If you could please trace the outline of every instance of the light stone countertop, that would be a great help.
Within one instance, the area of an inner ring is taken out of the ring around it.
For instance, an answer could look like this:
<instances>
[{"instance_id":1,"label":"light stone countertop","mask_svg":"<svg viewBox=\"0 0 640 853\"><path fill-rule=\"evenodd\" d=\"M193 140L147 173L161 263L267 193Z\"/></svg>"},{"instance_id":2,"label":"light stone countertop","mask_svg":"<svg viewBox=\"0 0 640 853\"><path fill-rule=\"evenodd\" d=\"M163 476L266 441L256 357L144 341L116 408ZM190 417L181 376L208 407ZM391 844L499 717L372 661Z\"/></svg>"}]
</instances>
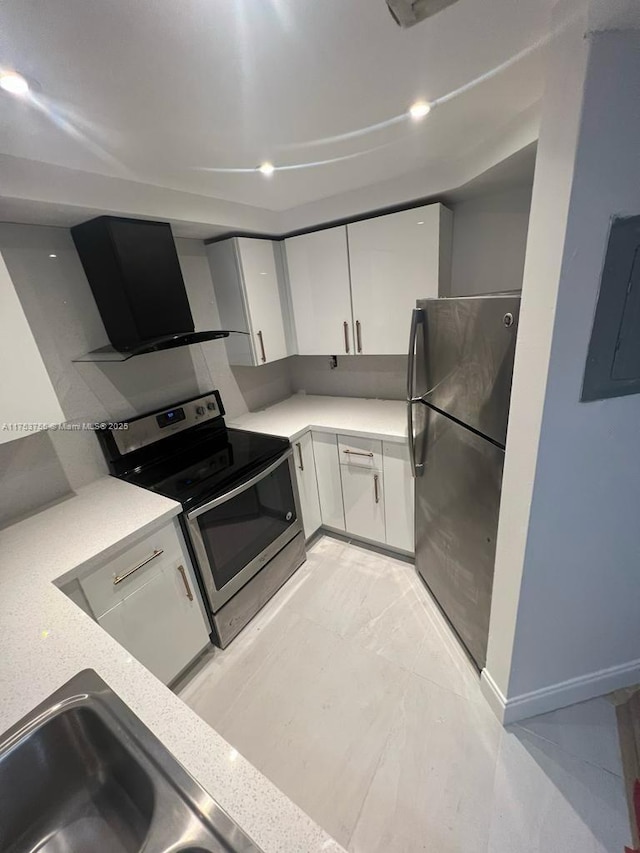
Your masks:
<instances>
[{"instance_id":1,"label":"light stone countertop","mask_svg":"<svg viewBox=\"0 0 640 853\"><path fill-rule=\"evenodd\" d=\"M344 853L343 849L283 794L75 604L53 583L100 555L104 558L178 514L182 508L174 501L107 476L41 512L0 531L0 733L6 730L75 674L86 668L93 668L229 814L266 853Z\"/></svg>"},{"instance_id":2,"label":"light stone countertop","mask_svg":"<svg viewBox=\"0 0 640 853\"><path fill-rule=\"evenodd\" d=\"M283 436L293 441L309 429L320 432L337 433L348 435L363 435L367 437L397 442L407 442L407 425L406 404L402 401L309 395L298 393L261 411L245 414L233 419L227 419L228 426Z\"/></svg>"}]
</instances>

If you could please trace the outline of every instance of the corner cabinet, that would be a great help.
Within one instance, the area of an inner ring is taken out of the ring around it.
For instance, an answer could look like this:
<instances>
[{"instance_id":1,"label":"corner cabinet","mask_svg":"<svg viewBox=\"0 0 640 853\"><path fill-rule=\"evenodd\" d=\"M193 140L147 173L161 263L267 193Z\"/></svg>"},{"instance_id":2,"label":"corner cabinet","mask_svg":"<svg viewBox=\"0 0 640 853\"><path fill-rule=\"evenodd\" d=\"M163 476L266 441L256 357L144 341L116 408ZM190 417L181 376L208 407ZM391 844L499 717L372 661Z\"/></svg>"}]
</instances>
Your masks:
<instances>
[{"instance_id":1,"label":"corner cabinet","mask_svg":"<svg viewBox=\"0 0 640 853\"><path fill-rule=\"evenodd\" d=\"M340 469L337 445L337 436L332 434L313 432L312 436L322 524L330 528L341 531L346 529Z\"/></svg>"},{"instance_id":2,"label":"corner cabinet","mask_svg":"<svg viewBox=\"0 0 640 853\"><path fill-rule=\"evenodd\" d=\"M247 335L231 335L225 342L230 364L256 366L284 358L291 354L286 332L287 320L287 302L283 277L280 244L271 240L239 237L216 242L206 247L222 328L248 333Z\"/></svg>"},{"instance_id":3,"label":"corner cabinet","mask_svg":"<svg viewBox=\"0 0 640 853\"><path fill-rule=\"evenodd\" d=\"M452 237L452 213L441 204L432 204L285 239L285 250L293 317L297 338L297 353L304 355L406 354L411 312L418 298L433 297L449 291Z\"/></svg>"},{"instance_id":4,"label":"corner cabinet","mask_svg":"<svg viewBox=\"0 0 640 853\"><path fill-rule=\"evenodd\" d=\"M59 424L65 421L64 415L4 260L0 254L0 444L23 437L38 429L45 429L47 424ZM28 433L14 427L21 424L28 424Z\"/></svg>"},{"instance_id":5,"label":"corner cabinet","mask_svg":"<svg viewBox=\"0 0 640 853\"><path fill-rule=\"evenodd\" d=\"M284 241L294 323L297 337L297 353L303 355L352 354L354 349L347 241L347 233L344 225L289 238Z\"/></svg>"},{"instance_id":6,"label":"corner cabinet","mask_svg":"<svg viewBox=\"0 0 640 853\"><path fill-rule=\"evenodd\" d=\"M305 538L308 540L318 529L322 525L322 520L318 490L312 435L310 430L293 442L294 460L298 490L300 501Z\"/></svg>"},{"instance_id":7,"label":"corner cabinet","mask_svg":"<svg viewBox=\"0 0 640 853\"><path fill-rule=\"evenodd\" d=\"M209 629L195 576L178 523L173 521L118 553L108 561L80 576L76 585L62 589L82 607L80 596L85 600L84 609L119 643L164 683L171 683L209 644Z\"/></svg>"},{"instance_id":8,"label":"corner cabinet","mask_svg":"<svg viewBox=\"0 0 640 853\"><path fill-rule=\"evenodd\" d=\"M384 441L363 436L312 432L313 455L308 451L309 459L314 458L319 506L319 515L314 503L310 512L302 501L305 530L313 528L313 533L320 526L410 555L414 554L414 481L412 476L407 442ZM294 454L299 452L294 441Z\"/></svg>"},{"instance_id":9,"label":"corner cabinet","mask_svg":"<svg viewBox=\"0 0 640 853\"><path fill-rule=\"evenodd\" d=\"M357 354L406 354L411 313L418 298L436 297L447 290L450 273L452 226L452 213L441 204L433 204L347 224L351 289L356 350Z\"/></svg>"}]
</instances>

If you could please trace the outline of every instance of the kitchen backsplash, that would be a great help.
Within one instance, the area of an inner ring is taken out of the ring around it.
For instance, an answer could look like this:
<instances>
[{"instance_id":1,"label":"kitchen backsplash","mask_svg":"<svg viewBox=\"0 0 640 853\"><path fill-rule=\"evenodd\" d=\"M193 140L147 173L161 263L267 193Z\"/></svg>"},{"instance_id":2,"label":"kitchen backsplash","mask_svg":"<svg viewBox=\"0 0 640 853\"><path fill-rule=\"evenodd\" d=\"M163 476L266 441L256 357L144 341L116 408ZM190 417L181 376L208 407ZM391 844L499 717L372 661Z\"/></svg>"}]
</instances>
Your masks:
<instances>
[{"instance_id":1,"label":"kitchen backsplash","mask_svg":"<svg viewBox=\"0 0 640 853\"><path fill-rule=\"evenodd\" d=\"M405 399L407 356L401 355L385 356L363 356L337 356L337 368L331 368L329 356L295 356L289 359L293 387L296 392L301 391L311 394L388 399Z\"/></svg>"}]
</instances>

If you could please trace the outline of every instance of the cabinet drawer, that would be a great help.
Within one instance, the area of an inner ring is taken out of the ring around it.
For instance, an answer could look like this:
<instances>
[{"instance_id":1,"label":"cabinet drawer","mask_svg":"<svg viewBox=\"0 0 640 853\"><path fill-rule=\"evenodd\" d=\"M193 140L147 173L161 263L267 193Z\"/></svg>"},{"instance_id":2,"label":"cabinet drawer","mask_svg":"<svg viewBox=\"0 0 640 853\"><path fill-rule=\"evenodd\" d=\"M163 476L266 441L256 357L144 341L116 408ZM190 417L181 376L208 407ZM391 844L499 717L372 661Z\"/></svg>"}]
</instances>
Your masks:
<instances>
[{"instance_id":1,"label":"cabinet drawer","mask_svg":"<svg viewBox=\"0 0 640 853\"><path fill-rule=\"evenodd\" d=\"M382 442L379 440L353 436L346 436L338 435L338 440L339 460L341 465L364 467L382 471Z\"/></svg>"},{"instance_id":2,"label":"cabinet drawer","mask_svg":"<svg viewBox=\"0 0 640 853\"><path fill-rule=\"evenodd\" d=\"M80 580L80 584L95 616L99 617L145 584L155 572L160 572L165 567L183 563L188 566L188 560L173 522L164 526L138 542L129 546L110 560L99 567L86 577Z\"/></svg>"}]
</instances>

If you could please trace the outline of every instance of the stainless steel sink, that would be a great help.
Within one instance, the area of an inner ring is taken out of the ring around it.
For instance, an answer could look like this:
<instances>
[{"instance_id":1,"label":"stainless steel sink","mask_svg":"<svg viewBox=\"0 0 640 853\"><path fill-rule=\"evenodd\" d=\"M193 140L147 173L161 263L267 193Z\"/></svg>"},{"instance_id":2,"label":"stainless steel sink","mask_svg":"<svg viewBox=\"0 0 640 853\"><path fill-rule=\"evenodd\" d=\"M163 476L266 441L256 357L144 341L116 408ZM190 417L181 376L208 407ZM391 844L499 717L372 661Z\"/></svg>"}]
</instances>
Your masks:
<instances>
[{"instance_id":1,"label":"stainless steel sink","mask_svg":"<svg viewBox=\"0 0 640 853\"><path fill-rule=\"evenodd\" d=\"M88 669L78 674L0 738L0 853L164 853L260 853L259 849L175 759L94 671Z\"/></svg>"}]
</instances>

